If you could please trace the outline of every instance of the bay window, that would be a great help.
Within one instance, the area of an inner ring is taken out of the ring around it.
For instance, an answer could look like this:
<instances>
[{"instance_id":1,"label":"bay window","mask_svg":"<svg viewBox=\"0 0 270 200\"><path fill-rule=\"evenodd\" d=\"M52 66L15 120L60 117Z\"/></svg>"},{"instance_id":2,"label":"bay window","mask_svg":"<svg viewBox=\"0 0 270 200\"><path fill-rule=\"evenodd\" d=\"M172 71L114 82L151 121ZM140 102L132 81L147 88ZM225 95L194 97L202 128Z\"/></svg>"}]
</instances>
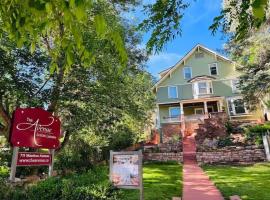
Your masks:
<instances>
[{"instance_id":1,"label":"bay window","mask_svg":"<svg viewBox=\"0 0 270 200\"><path fill-rule=\"evenodd\" d=\"M213 92L212 86L212 82L210 81L199 81L201 82L197 82L193 83L193 89L194 95L203 95L212 94Z\"/></svg>"}]
</instances>

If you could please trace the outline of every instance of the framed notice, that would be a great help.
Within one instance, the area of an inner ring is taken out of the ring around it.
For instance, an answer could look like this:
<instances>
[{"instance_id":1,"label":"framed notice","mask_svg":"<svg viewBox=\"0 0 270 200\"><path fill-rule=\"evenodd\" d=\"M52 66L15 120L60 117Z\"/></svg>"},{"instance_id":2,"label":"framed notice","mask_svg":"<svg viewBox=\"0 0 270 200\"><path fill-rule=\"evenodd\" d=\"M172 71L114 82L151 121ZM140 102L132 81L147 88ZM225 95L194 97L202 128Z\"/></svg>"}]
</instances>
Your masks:
<instances>
[{"instance_id":1,"label":"framed notice","mask_svg":"<svg viewBox=\"0 0 270 200\"><path fill-rule=\"evenodd\" d=\"M119 152L115 152L111 151L110 154L110 179L114 186L119 188L134 189L140 189L141 192L140 199L143 199L143 195L142 162L142 153L141 151Z\"/></svg>"}]
</instances>

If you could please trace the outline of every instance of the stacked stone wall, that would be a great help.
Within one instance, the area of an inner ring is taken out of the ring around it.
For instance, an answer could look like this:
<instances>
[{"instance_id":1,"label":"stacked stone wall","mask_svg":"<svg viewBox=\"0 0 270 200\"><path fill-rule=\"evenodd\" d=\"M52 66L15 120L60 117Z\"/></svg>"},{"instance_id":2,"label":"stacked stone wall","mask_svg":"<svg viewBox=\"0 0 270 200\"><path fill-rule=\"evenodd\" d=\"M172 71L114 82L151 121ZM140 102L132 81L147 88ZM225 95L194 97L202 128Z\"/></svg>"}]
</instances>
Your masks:
<instances>
[{"instance_id":1,"label":"stacked stone wall","mask_svg":"<svg viewBox=\"0 0 270 200\"><path fill-rule=\"evenodd\" d=\"M180 153L144 153L144 161L176 161L182 163L183 161L183 156L182 152Z\"/></svg>"},{"instance_id":2,"label":"stacked stone wall","mask_svg":"<svg viewBox=\"0 0 270 200\"><path fill-rule=\"evenodd\" d=\"M263 148L259 148L254 146L249 146L245 147L239 147L224 149L215 150L211 151L199 152L196 153L197 162L201 164L228 164L232 163L241 164L246 164L258 162L262 162L266 160L265 152Z\"/></svg>"}]
</instances>

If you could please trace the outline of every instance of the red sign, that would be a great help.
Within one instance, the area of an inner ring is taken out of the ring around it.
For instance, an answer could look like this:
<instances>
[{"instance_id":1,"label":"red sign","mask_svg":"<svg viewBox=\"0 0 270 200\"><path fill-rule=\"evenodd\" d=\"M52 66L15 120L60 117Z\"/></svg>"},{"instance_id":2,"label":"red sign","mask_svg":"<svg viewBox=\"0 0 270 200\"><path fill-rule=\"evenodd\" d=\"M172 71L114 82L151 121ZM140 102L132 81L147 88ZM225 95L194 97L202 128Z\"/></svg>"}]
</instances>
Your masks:
<instances>
[{"instance_id":1,"label":"red sign","mask_svg":"<svg viewBox=\"0 0 270 200\"><path fill-rule=\"evenodd\" d=\"M17 166L34 166L49 165L51 164L52 158L51 154L45 153L27 152L20 152L18 153Z\"/></svg>"},{"instance_id":2,"label":"red sign","mask_svg":"<svg viewBox=\"0 0 270 200\"><path fill-rule=\"evenodd\" d=\"M55 149L59 147L60 141L59 143L60 131L60 120L49 112L44 110L40 108L28 108L24 109L20 108L15 111L13 118L13 123L11 137L11 143L15 146L23 147L40 148Z\"/></svg>"}]
</instances>

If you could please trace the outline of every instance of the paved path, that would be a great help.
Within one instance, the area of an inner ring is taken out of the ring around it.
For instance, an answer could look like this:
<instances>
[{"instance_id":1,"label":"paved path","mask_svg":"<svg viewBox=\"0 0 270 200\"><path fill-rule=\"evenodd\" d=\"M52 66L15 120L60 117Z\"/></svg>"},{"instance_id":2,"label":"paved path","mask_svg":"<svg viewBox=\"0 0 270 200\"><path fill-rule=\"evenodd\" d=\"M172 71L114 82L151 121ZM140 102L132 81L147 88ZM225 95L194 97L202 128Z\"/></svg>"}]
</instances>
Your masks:
<instances>
[{"instance_id":1,"label":"paved path","mask_svg":"<svg viewBox=\"0 0 270 200\"><path fill-rule=\"evenodd\" d=\"M196 161L196 148L195 141L193 136L189 136L189 137L184 138L183 143L184 162L183 171L183 200L224 200L224 199L219 191L209 179L208 177L198 165Z\"/></svg>"}]
</instances>

